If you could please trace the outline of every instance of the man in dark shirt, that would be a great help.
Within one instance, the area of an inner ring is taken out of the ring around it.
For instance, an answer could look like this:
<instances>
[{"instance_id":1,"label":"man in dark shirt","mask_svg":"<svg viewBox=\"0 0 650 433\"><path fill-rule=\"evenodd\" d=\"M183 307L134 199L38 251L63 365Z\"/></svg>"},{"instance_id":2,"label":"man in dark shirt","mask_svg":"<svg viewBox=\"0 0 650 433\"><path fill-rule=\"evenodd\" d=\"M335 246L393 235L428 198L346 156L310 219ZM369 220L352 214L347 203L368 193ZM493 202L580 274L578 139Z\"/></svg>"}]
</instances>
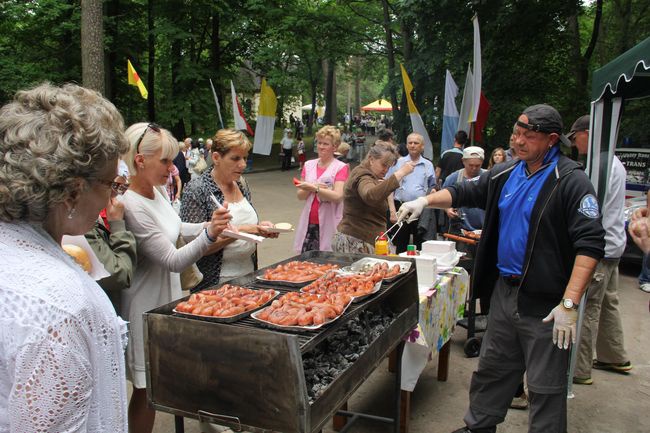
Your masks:
<instances>
[{"instance_id":1,"label":"man in dark shirt","mask_svg":"<svg viewBox=\"0 0 650 433\"><path fill-rule=\"evenodd\" d=\"M465 167L462 162L463 152L463 148L467 142L468 137L466 132L461 130L457 132L455 136L454 147L451 149L444 152L443 153L436 169L436 178L439 185L442 185L448 175Z\"/></svg>"}]
</instances>

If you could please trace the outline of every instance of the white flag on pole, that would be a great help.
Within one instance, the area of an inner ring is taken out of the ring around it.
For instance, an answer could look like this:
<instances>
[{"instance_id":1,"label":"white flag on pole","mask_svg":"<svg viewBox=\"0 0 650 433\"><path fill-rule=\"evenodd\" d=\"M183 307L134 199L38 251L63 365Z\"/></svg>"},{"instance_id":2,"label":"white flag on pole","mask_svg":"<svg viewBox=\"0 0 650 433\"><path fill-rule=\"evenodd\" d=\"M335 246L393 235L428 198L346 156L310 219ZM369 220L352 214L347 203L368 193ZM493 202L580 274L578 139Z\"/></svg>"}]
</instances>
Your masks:
<instances>
[{"instance_id":1,"label":"white flag on pole","mask_svg":"<svg viewBox=\"0 0 650 433\"><path fill-rule=\"evenodd\" d=\"M470 128L470 118L471 106L473 98L473 76L470 64L468 67L460 112L459 114L458 131L462 130L469 134Z\"/></svg>"},{"instance_id":2,"label":"white flag on pole","mask_svg":"<svg viewBox=\"0 0 650 433\"><path fill-rule=\"evenodd\" d=\"M449 70L446 71L445 90L445 95L443 117L443 125L441 145L441 154L445 151L450 149L453 147L454 137L458 127L459 117L459 113L456 104L456 98L459 90Z\"/></svg>"},{"instance_id":3,"label":"white flag on pole","mask_svg":"<svg viewBox=\"0 0 650 433\"><path fill-rule=\"evenodd\" d=\"M233 82L231 81L231 89L233 109L233 113L234 119L235 129L240 130L248 131L250 135L253 135L253 131L248 124L245 119L243 111L236 94Z\"/></svg>"},{"instance_id":4,"label":"white flag on pole","mask_svg":"<svg viewBox=\"0 0 650 433\"><path fill-rule=\"evenodd\" d=\"M473 71L472 102L469 122L476 122L480 103L480 97L482 86L482 77L481 54L481 46L479 24L477 14L472 18L474 31Z\"/></svg>"}]
</instances>

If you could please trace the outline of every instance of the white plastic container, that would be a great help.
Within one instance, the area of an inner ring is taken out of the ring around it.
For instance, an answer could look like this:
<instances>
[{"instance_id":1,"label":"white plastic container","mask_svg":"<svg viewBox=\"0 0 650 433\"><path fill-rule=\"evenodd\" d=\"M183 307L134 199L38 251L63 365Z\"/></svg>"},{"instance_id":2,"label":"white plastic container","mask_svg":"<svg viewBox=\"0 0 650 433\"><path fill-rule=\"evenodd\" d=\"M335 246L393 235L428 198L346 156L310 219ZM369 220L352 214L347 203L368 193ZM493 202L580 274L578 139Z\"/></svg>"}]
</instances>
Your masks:
<instances>
[{"instance_id":1,"label":"white plastic container","mask_svg":"<svg viewBox=\"0 0 650 433\"><path fill-rule=\"evenodd\" d=\"M450 253L456 250L455 246L455 242L451 241L423 241L422 248L422 254L438 255L442 255Z\"/></svg>"},{"instance_id":2,"label":"white plastic container","mask_svg":"<svg viewBox=\"0 0 650 433\"><path fill-rule=\"evenodd\" d=\"M398 254L400 255L398 256L411 258L415 259L417 275L418 286L432 287L437 278L437 259L434 255L422 254L414 256L409 256L406 252Z\"/></svg>"},{"instance_id":3,"label":"white plastic container","mask_svg":"<svg viewBox=\"0 0 650 433\"><path fill-rule=\"evenodd\" d=\"M437 260L435 257L428 255L419 255L414 257L416 262L417 278L419 286L426 286L430 287L433 286L437 278Z\"/></svg>"}]
</instances>

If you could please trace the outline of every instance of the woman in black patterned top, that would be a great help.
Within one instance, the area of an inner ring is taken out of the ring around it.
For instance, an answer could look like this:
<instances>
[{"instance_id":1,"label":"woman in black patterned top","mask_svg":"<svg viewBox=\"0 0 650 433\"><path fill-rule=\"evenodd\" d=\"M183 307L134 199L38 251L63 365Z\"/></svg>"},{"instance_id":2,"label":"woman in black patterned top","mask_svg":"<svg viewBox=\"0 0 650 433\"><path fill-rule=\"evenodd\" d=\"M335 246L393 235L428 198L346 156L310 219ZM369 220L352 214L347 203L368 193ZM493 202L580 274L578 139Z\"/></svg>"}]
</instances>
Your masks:
<instances>
[{"instance_id":1,"label":"woman in black patterned top","mask_svg":"<svg viewBox=\"0 0 650 433\"><path fill-rule=\"evenodd\" d=\"M194 222L205 221L205 215L211 215L216 207L210 195L214 195L220 203L228 207L232 216L231 225L241 232L276 238L278 233L269 233L266 228L274 225L269 222L259 222L257 214L251 203L251 195L247 184L241 176L246 167L246 161L252 144L242 132L230 129L218 130L213 140L213 150L212 155L213 167L188 183L183 193L180 216L183 222ZM193 291L205 289L254 271L257 267L256 243L220 236L211 248L210 252L196 263L205 278Z\"/></svg>"}]
</instances>

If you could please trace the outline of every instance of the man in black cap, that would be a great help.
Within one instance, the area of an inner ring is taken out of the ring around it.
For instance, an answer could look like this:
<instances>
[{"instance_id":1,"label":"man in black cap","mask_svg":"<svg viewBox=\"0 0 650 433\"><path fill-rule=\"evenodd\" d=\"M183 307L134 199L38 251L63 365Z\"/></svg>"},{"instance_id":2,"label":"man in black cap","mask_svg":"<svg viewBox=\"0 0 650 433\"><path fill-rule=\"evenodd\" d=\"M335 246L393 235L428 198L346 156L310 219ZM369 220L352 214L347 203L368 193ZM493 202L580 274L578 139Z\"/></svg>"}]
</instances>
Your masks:
<instances>
[{"instance_id":1,"label":"man in black cap","mask_svg":"<svg viewBox=\"0 0 650 433\"><path fill-rule=\"evenodd\" d=\"M466 426L454 432L492 433L504 419L513 396L526 370L530 403L529 432L566 433L566 394L570 344L575 342L578 303L604 250L604 236L598 204L592 185L578 164L560 153L560 142L570 143L562 133L563 125L559 113L551 106L540 104L528 107L518 118L514 143L519 159L501 164L482 174L477 182L465 182L403 204L398 215L401 220L416 217L427 206L443 208L466 206L484 208L486 212L482 235L475 262L473 276L474 295L480 299L491 298L487 330L484 337L477 371L473 373L470 390L470 406L464 418Z\"/></svg>"},{"instance_id":2,"label":"man in black cap","mask_svg":"<svg viewBox=\"0 0 650 433\"><path fill-rule=\"evenodd\" d=\"M618 265L626 245L625 220L624 216L626 171L619 159L614 155L608 179L608 185L602 208L602 223L606 233L605 255L599 262L587 291L576 365L574 373L573 382L577 384L589 385L593 383L591 372L592 368L626 374L632 367L624 346L624 337L618 298ZM580 155L587 155L589 141L590 115L583 115L575 121L568 136ZM596 347L597 359L593 360L593 345L595 341Z\"/></svg>"}]
</instances>

